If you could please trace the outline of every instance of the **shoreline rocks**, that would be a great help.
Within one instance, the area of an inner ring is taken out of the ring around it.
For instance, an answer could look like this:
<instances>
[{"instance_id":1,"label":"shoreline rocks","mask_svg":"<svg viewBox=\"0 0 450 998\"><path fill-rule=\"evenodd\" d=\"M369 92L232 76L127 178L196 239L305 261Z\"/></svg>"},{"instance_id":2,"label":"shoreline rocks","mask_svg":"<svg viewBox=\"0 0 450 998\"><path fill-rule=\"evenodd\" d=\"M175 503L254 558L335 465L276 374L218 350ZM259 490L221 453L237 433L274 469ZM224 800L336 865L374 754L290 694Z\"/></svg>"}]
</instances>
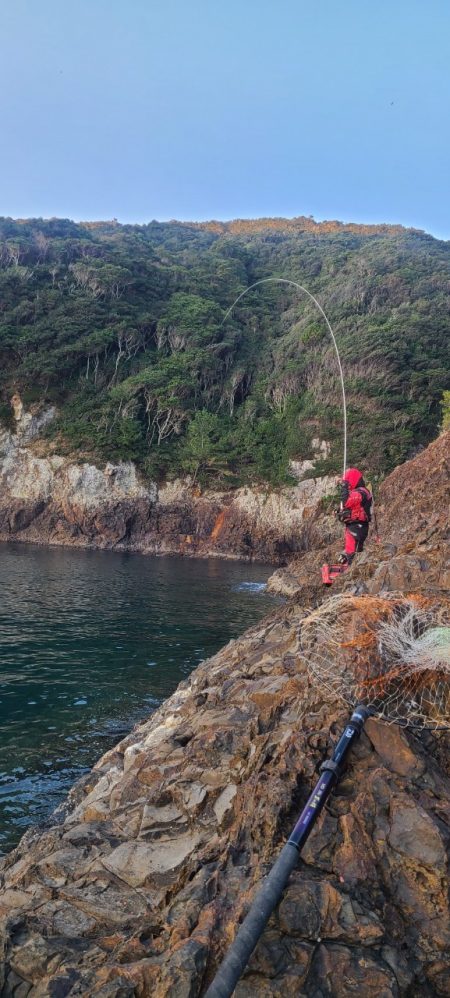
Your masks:
<instances>
[{"instance_id":1,"label":"shoreline rocks","mask_svg":"<svg viewBox=\"0 0 450 998\"><path fill-rule=\"evenodd\" d=\"M0 993L8 998L147 998L201 998L253 895L289 833L314 784L319 767L348 718L348 710L310 675L302 635L309 610L328 597L314 575L328 551L312 549L276 575L275 586L287 578L293 598L197 669L155 713L104 756L72 790L66 802L44 826L28 830L18 847L0 863ZM348 998L355 994L370 998L431 998L450 994L450 925L448 865L450 858L450 733L446 731L416 735L372 718L352 753L349 764L302 853L302 857L234 995L238 998ZM351 596L355 633L362 635L383 603L372 594L395 588L418 591L421 602L428 587L447 613L449 432L384 482L380 514L384 546L370 546L335 587L366 596ZM239 546L244 535L221 507L208 519L208 543ZM47 505L22 528L27 539L48 510ZM259 501L246 496L242 504L253 518ZM269 505L264 551L270 544L273 507ZM64 523L81 528L71 506L64 514ZM179 524L172 490L166 506ZM13 513L27 523L24 504ZM104 546L119 543L113 530ZM38 493L29 501L47 503Z\"/></svg>"},{"instance_id":2,"label":"shoreline rocks","mask_svg":"<svg viewBox=\"0 0 450 998\"><path fill-rule=\"evenodd\" d=\"M377 501L377 518L380 534L378 540L373 522L364 552L356 557L351 569L333 584L332 592L346 590L371 593L387 591L450 591L450 431L446 431L412 459L395 469L382 483ZM317 533L320 537L320 542L300 556L295 555L288 565L275 571L268 581L269 591L300 600L306 605L311 605L315 598L320 598L320 571L322 563L334 559L342 543L343 529L329 524L330 518L323 517L317 524Z\"/></svg>"},{"instance_id":3,"label":"shoreline rocks","mask_svg":"<svg viewBox=\"0 0 450 998\"><path fill-rule=\"evenodd\" d=\"M307 479L292 487L277 490L243 487L230 492L210 491L202 493L188 481L179 479L161 486L140 482L135 466L131 462L109 463L102 469L86 462L77 464L56 454L38 456L32 449L42 429L54 417L53 409L35 416L24 411L19 398L15 399L16 429L0 431L0 540L133 551L155 554L180 554L188 556L237 558L281 564L314 542L314 523L322 497L333 488L333 479Z\"/></svg>"},{"instance_id":4,"label":"shoreline rocks","mask_svg":"<svg viewBox=\"0 0 450 998\"><path fill-rule=\"evenodd\" d=\"M4 982L2 994L86 996L175 998L202 995L246 906L289 832L314 783L319 765L348 718L348 711L310 680L300 638L306 611L293 603L279 609L195 670L160 709L109 752L72 791L64 808L41 829L30 829L16 849L1 864L0 908ZM373 719L358 743L344 775L303 852L301 860L237 990L237 998L364 994L394 996L445 995L450 965L450 925L447 870L450 848L450 772L440 760L448 749L448 735L430 735L424 741Z\"/></svg>"}]
</instances>

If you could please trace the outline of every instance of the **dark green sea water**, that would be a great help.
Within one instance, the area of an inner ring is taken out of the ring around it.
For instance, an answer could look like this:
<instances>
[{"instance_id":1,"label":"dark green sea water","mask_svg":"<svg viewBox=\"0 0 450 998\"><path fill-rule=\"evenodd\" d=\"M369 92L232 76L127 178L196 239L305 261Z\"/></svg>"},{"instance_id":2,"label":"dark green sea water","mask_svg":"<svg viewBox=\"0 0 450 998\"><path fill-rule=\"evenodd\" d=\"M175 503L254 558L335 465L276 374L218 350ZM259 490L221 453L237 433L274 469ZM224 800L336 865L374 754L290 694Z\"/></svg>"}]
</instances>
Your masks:
<instances>
[{"instance_id":1,"label":"dark green sea water","mask_svg":"<svg viewBox=\"0 0 450 998\"><path fill-rule=\"evenodd\" d=\"M140 719L149 715L199 663L274 607L274 601L262 589L271 568L217 560L197 560L15 545L0 545L2 595L0 617L0 851L11 849L29 825L40 821L61 802L73 782Z\"/></svg>"}]
</instances>

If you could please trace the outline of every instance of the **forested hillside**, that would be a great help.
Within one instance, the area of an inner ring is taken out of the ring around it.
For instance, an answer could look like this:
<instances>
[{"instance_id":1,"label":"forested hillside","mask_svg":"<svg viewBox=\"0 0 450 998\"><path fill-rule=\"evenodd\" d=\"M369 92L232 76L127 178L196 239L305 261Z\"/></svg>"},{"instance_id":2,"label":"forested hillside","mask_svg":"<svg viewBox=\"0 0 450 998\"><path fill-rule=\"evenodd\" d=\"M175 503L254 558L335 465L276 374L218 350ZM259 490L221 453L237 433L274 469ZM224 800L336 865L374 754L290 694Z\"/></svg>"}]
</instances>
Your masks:
<instances>
[{"instance_id":1,"label":"forested hillside","mask_svg":"<svg viewBox=\"0 0 450 998\"><path fill-rule=\"evenodd\" d=\"M48 443L59 451L97 460L133 459L151 478L190 472L203 482L224 483L265 480L276 484L285 480L289 458L311 456L311 438L321 436L333 443L328 468L339 469L342 444L341 399L336 360L323 319L310 301L287 286L267 284L249 293L224 323L225 313L237 295L258 278L279 276L303 283L319 300L330 318L341 352L349 403L349 457L376 475L387 471L434 436L441 418L440 399L448 384L450 325L449 312L450 244L402 227L319 224L307 219L202 224L156 223L140 226L55 220L4 220L0 220L0 327L2 420L9 420L11 395L18 390L25 403L55 404L58 417L47 427Z\"/></svg>"}]
</instances>

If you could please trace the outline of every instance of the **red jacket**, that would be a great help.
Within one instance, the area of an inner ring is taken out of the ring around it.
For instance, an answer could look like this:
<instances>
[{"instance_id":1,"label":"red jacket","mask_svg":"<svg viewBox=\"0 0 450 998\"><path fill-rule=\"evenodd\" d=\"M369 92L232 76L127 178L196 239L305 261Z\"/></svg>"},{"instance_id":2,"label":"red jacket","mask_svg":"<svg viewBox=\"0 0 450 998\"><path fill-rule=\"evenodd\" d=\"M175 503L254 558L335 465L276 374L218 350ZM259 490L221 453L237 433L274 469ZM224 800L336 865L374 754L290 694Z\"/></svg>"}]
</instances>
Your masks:
<instances>
[{"instance_id":1,"label":"red jacket","mask_svg":"<svg viewBox=\"0 0 450 998\"><path fill-rule=\"evenodd\" d=\"M351 509L351 516L350 521L367 522L372 518L370 512L372 500L372 496L369 490L365 487L361 473L355 468L351 468L345 474L343 481L349 489L348 497L344 503L344 509Z\"/></svg>"},{"instance_id":2,"label":"red jacket","mask_svg":"<svg viewBox=\"0 0 450 998\"><path fill-rule=\"evenodd\" d=\"M372 500L372 496L368 489L364 487L360 487L351 491L343 507L351 510L351 521L365 522L370 520L370 507Z\"/></svg>"}]
</instances>

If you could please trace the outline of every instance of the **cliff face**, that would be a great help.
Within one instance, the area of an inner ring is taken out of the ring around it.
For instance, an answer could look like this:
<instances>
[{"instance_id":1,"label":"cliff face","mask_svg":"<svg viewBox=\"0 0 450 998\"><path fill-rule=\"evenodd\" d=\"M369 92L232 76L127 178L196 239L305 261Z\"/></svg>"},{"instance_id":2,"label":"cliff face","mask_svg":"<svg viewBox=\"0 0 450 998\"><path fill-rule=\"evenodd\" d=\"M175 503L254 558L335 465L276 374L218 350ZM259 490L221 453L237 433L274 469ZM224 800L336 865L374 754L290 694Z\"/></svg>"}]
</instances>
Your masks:
<instances>
[{"instance_id":1,"label":"cliff face","mask_svg":"<svg viewBox=\"0 0 450 998\"><path fill-rule=\"evenodd\" d=\"M386 544L390 545L391 558L375 568L370 590L374 592L388 585L395 589L399 584L416 588L435 588L450 589L450 430L446 430L414 459L397 468L383 483L380 493L380 528Z\"/></svg>"},{"instance_id":2,"label":"cliff face","mask_svg":"<svg viewBox=\"0 0 450 998\"><path fill-rule=\"evenodd\" d=\"M38 456L33 449L44 426L53 416L52 409L35 417L24 411L20 400L15 398L15 432L0 432L0 539L160 553L174 553L257 559L278 563L286 560L309 543L315 514L320 500L334 485L331 479L311 479L277 492L243 488L230 493L211 491L204 495L184 481L171 482L163 487L141 485L132 463L108 464L102 469L87 463L77 465L58 455Z\"/></svg>"},{"instance_id":3,"label":"cliff face","mask_svg":"<svg viewBox=\"0 0 450 998\"><path fill-rule=\"evenodd\" d=\"M156 713L103 758L71 794L66 806L43 828L30 831L3 863L1 901L3 995L12 996L100 996L104 998L196 998L204 991L258 881L285 840L316 779L318 767L348 717L348 709L310 676L302 636L309 613L302 601L299 568L293 567L292 578L297 577L297 597L197 669ZM448 900L448 862L450 855L450 780L448 732L414 734L372 719L353 753L346 772L302 854L302 859L235 993L240 998L347 996L426 998L450 994L450 922ZM391 476L384 485L383 529L395 531L396 540L368 550L364 574L345 581L355 635L380 613L381 601L367 590L393 589L393 563L397 588L414 578L422 603L429 578L435 579L433 599L449 617L450 601L438 588L448 526L448 434ZM426 561L430 567L410 576L410 558ZM427 485L426 494L415 486L420 474ZM396 524L390 512L399 501Z\"/></svg>"}]
</instances>

